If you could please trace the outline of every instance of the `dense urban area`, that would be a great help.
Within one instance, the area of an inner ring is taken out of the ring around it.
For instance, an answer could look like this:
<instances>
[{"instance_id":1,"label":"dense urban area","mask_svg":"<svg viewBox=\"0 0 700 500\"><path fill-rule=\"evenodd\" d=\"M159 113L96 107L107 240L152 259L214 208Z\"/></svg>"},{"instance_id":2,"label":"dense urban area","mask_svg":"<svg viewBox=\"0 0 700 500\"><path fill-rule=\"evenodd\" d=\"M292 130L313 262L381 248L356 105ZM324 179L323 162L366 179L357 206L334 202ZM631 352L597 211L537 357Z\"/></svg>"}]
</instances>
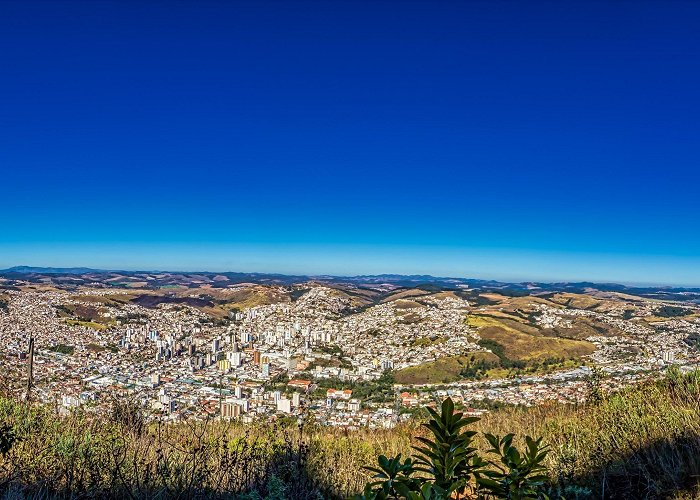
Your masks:
<instances>
[{"instance_id":1,"label":"dense urban area","mask_svg":"<svg viewBox=\"0 0 700 500\"><path fill-rule=\"evenodd\" d=\"M673 363L686 370L699 363L700 312L695 291L660 297L587 287L573 291L547 289L533 285L517 289L479 286L463 282L404 282L376 277L361 282L324 280L248 282L225 276L181 276L177 283L169 283L165 274L116 275L24 274L15 272L0 279L0 360L4 385L18 396L55 405L61 413L79 407L92 412L107 411L117 398L128 398L143 405L152 417L166 420L221 418L251 422L257 419L314 419L318 424L348 428L388 428L409 417L420 407L448 396L477 415L500 405L535 405L550 401L569 403L586 400L594 373L610 390L655 376Z\"/></svg>"}]
</instances>

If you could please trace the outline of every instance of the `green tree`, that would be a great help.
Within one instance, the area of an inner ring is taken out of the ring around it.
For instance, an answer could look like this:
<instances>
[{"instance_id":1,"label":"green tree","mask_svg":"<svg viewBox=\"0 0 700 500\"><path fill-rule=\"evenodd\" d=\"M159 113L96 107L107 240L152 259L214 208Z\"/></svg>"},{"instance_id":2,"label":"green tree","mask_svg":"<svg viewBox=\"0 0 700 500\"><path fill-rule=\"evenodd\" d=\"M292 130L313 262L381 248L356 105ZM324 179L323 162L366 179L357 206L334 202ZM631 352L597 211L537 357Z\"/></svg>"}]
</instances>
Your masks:
<instances>
[{"instance_id":1,"label":"green tree","mask_svg":"<svg viewBox=\"0 0 700 500\"><path fill-rule=\"evenodd\" d=\"M589 401L595 403L599 403L606 397L603 388L603 381L605 378L606 374L599 366L592 366L590 375L585 379L588 386L589 397Z\"/></svg>"}]
</instances>

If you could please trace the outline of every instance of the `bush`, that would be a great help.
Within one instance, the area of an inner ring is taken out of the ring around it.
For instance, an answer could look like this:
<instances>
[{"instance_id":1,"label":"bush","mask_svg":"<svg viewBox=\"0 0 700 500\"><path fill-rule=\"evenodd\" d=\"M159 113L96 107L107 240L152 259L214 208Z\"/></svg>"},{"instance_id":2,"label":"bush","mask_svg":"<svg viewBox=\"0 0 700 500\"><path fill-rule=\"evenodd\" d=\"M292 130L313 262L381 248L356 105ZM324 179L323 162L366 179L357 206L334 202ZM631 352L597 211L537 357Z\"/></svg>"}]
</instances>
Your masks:
<instances>
[{"instance_id":1,"label":"bush","mask_svg":"<svg viewBox=\"0 0 700 500\"><path fill-rule=\"evenodd\" d=\"M548 483L548 477L543 462L548 452L541 444L542 438L535 440L526 435L526 451L521 454L512 444L514 434L509 434L502 438L489 434L485 434L486 439L492 447L488 452L497 456L500 463L496 462L491 463L497 470L487 470L483 472L483 476L477 478L477 483L498 498L503 498L515 500L535 498L541 498Z\"/></svg>"},{"instance_id":2,"label":"bush","mask_svg":"<svg viewBox=\"0 0 700 500\"><path fill-rule=\"evenodd\" d=\"M0 455L6 456L9 452L17 438L13 428L8 424L2 424L0 427Z\"/></svg>"},{"instance_id":3,"label":"bush","mask_svg":"<svg viewBox=\"0 0 700 500\"><path fill-rule=\"evenodd\" d=\"M432 433L433 438L415 437L423 446L414 446L415 461L408 457L402 462L400 455L390 459L384 456L378 458L379 467L367 467L374 475L375 481L367 484L363 494L354 498L358 500L383 500L389 498L415 500L442 500L454 498L499 498L516 500L545 498L548 479L543 462L548 452L541 444L542 440L525 437L527 448L522 454L512 443L514 435L509 434L502 438L489 434L484 434L491 447L487 452L497 456L498 462L488 461L478 455L473 444L477 431L466 430L467 426L478 421L476 417L466 417L461 413L455 413L455 407L450 397L443 401L440 414L431 408L426 408L433 419L422 425Z\"/></svg>"}]
</instances>

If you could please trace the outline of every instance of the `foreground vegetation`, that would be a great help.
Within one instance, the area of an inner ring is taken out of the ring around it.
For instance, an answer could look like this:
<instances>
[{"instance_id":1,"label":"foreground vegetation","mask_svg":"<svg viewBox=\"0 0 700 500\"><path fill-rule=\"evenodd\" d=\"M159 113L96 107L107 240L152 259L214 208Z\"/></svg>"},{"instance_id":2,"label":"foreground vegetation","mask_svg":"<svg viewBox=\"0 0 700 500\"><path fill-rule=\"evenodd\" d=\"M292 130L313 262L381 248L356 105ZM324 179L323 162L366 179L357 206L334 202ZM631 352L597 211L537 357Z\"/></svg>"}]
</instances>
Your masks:
<instances>
[{"instance_id":1,"label":"foreground vegetation","mask_svg":"<svg viewBox=\"0 0 700 500\"><path fill-rule=\"evenodd\" d=\"M497 456L497 460L485 460L474 446L477 433L469 428L478 418L465 416L462 412L456 411L451 397L443 401L439 412L431 408L426 408L431 418L421 426L429 432L429 437L417 436L418 446L413 446L414 458L409 457L402 460L401 454L391 458L379 456L378 467L364 467L374 473L373 482L367 484L362 494L356 496L355 500L385 500L389 498L404 498L408 500L438 500L474 498L483 499L523 499L547 497L547 487L548 479L543 462L548 453L547 447L542 445L542 438L535 440L528 436L525 437L526 447L521 453L513 444L514 434L509 434L503 437L485 434L485 438L491 447L487 453Z\"/></svg>"},{"instance_id":2,"label":"foreground vegetation","mask_svg":"<svg viewBox=\"0 0 700 500\"><path fill-rule=\"evenodd\" d=\"M348 432L300 424L246 426L216 422L185 423L174 425L145 424L136 411L119 404L109 420L97 419L81 411L59 418L50 406L30 406L0 397L0 498L98 497L103 498L286 498L290 499L343 498L361 494L374 474L362 467L376 466L378 455L418 458L411 446L421 444L414 437L430 437L432 432L413 423L385 431L367 430ZM683 375L673 369L665 379L628 389L583 406L550 405L533 408L504 408L469 424L469 430L477 433L470 444L483 457L495 446L484 437L484 432L499 436L516 433L511 445L526 451L525 435L540 437L548 452L542 461L544 479L540 490L552 498L693 498L700 493L700 374Z\"/></svg>"}]
</instances>

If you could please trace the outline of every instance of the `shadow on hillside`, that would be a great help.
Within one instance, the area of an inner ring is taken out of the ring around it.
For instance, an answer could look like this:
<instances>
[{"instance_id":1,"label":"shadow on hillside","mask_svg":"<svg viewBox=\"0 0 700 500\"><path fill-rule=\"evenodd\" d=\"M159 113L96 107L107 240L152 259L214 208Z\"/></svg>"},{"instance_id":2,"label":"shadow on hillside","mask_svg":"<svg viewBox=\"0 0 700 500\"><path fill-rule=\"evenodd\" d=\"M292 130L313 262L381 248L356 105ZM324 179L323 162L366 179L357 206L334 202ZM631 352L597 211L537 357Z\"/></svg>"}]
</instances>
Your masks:
<instances>
[{"instance_id":1,"label":"shadow on hillside","mask_svg":"<svg viewBox=\"0 0 700 500\"><path fill-rule=\"evenodd\" d=\"M662 439L648 445L621 459L610 461L603 467L581 476L572 479L572 483L585 486L592 489L593 497L613 500L698 498L700 494L700 436L694 434L673 439Z\"/></svg>"},{"instance_id":2,"label":"shadow on hillside","mask_svg":"<svg viewBox=\"0 0 700 500\"><path fill-rule=\"evenodd\" d=\"M212 470L180 470L175 474L166 471L135 477L119 477L119 472L115 470L91 471L96 477L69 478L62 472L56 478L42 477L28 482L20 476L13 479L0 476L0 500L26 500L100 499L113 500L121 499L144 500L149 499L208 500L236 499L241 500L285 499L290 500L312 500L332 497L326 496L308 474L305 467L305 450L290 451L274 456L261 470L258 464L251 464L250 471L237 466L227 474Z\"/></svg>"}]
</instances>

